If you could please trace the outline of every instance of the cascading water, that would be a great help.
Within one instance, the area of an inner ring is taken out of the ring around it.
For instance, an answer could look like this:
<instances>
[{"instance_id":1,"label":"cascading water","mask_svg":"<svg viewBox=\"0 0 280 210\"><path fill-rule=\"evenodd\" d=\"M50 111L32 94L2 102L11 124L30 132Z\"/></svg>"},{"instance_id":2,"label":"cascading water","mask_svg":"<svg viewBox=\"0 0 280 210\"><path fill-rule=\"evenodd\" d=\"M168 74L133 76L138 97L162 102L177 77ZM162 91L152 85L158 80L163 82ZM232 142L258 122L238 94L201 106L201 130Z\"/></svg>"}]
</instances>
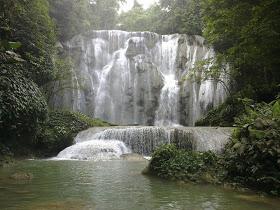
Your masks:
<instances>
[{"instance_id":1,"label":"cascading water","mask_svg":"<svg viewBox=\"0 0 280 210\"><path fill-rule=\"evenodd\" d=\"M178 35L172 35L170 36L163 36L163 40L161 46L161 51L162 57L160 69L163 76L164 85L161 91L158 110L156 112L156 116L155 125L162 126L170 126L174 125L179 124L179 111L178 107L179 101L179 93L180 89L178 84L178 80L176 77L176 63L178 44Z\"/></svg>"},{"instance_id":2,"label":"cascading water","mask_svg":"<svg viewBox=\"0 0 280 210\"><path fill-rule=\"evenodd\" d=\"M192 36L176 34L172 35L160 35L149 32L139 32L109 31L93 31L85 35L78 35L64 45L74 64L71 81L68 83L73 85L73 90L67 89L54 96L52 100L52 105L57 108L65 108L82 112L90 116L102 119L120 125L155 125L159 127L128 127L108 128L99 132L91 129L80 133L76 139L76 144L59 153L58 158L88 160L115 159L126 153L133 152L149 156L159 145L167 143L174 143L183 148L201 151L211 150L217 152L221 151L223 146L228 139L228 133L214 129L190 128L183 128L178 125L192 125L212 107L220 104L225 98L225 91L221 85L212 81L196 82L184 79L188 73L194 66L196 61L211 58L215 56L213 49L204 44L204 39L199 36Z\"/></svg>"},{"instance_id":3,"label":"cascading water","mask_svg":"<svg viewBox=\"0 0 280 210\"><path fill-rule=\"evenodd\" d=\"M164 85L161 91L159 106L158 110L156 112L156 118L155 125L160 126L175 126L179 124L179 112L178 107L179 95L179 91L180 89L178 85L178 81L175 79L175 75L171 74L169 75L164 75Z\"/></svg>"},{"instance_id":4,"label":"cascading water","mask_svg":"<svg viewBox=\"0 0 280 210\"><path fill-rule=\"evenodd\" d=\"M93 140L91 141L87 141L75 144L75 145L69 147L62 151L58 154L56 159L64 159L85 160L92 160L96 161L105 160L110 160L119 159L121 155L131 153L130 149L126 147L126 146L123 142L115 140Z\"/></svg>"},{"instance_id":5,"label":"cascading water","mask_svg":"<svg viewBox=\"0 0 280 210\"><path fill-rule=\"evenodd\" d=\"M79 133L75 139L75 145L67 148L58 154L57 158L62 159L94 160L106 160L119 159L121 155L133 152L146 156L150 156L156 148L163 144L168 144L172 143L177 145L178 147L190 150L221 152L224 145L228 142L232 128L210 128L182 127L172 128L151 126L149 127L112 127L106 128L102 127L92 128Z\"/></svg>"},{"instance_id":6,"label":"cascading water","mask_svg":"<svg viewBox=\"0 0 280 210\"><path fill-rule=\"evenodd\" d=\"M214 57L213 49L204 44L204 39L199 36L192 36L176 34L163 36L149 32L139 32L109 31L93 31L85 35L78 35L64 45L74 64L73 77L71 82L75 90L65 90L54 96L51 103L54 108L65 108L82 112L90 116L102 119L120 125L146 125L171 126L180 124L191 126L212 107L221 103L225 98L225 92L221 84L212 81L194 82L182 79L194 65L196 61Z\"/></svg>"}]
</instances>

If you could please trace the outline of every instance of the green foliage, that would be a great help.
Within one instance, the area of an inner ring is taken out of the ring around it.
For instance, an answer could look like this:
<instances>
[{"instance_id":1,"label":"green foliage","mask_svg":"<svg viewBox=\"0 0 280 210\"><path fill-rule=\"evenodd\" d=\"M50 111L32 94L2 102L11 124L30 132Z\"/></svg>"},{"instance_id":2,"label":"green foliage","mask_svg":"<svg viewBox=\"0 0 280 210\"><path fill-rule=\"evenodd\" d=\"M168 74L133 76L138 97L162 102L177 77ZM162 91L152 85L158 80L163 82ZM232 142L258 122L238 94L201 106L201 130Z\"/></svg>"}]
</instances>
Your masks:
<instances>
[{"instance_id":1,"label":"green foliage","mask_svg":"<svg viewBox=\"0 0 280 210\"><path fill-rule=\"evenodd\" d=\"M40 152L40 155L48 156L52 156L57 155L60 151L73 144L74 137L76 136L79 131L85 130L91 127L100 126L100 127L105 126L109 126L109 124L100 120L96 119L92 119L80 113L75 113L67 111L53 111L49 113L49 119L43 123L41 125L40 131L38 132L37 139L35 146L36 150Z\"/></svg>"},{"instance_id":2,"label":"green foliage","mask_svg":"<svg viewBox=\"0 0 280 210\"><path fill-rule=\"evenodd\" d=\"M161 0L159 5L155 5L145 10L141 6L137 5L135 6L129 11L120 15L118 22L120 29L130 31L150 31L162 34L181 33L194 34L198 35L202 34L202 26L200 6L200 1L190 0L183 0L167 1Z\"/></svg>"},{"instance_id":3,"label":"green foliage","mask_svg":"<svg viewBox=\"0 0 280 210\"><path fill-rule=\"evenodd\" d=\"M280 5L277 0L266 0L254 1L248 0L244 1L218 0L203 0L203 17L205 25L204 35L210 44L214 45L217 53L220 54L231 67L231 77L238 83L233 87L239 91L251 87L256 90L260 90L275 86L280 83L280 73L279 68L280 62L279 58L280 54ZM259 101L266 100L265 93L263 98L260 97Z\"/></svg>"},{"instance_id":4,"label":"green foliage","mask_svg":"<svg viewBox=\"0 0 280 210\"><path fill-rule=\"evenodd\" d=\"M160 147L153 153L151 162L150 162L148 170L151 174L158 176L162 178L175 180L192 181L197 182L202 181L203 175L207 172L209 168L215 168L216 163L217 161L217 157L214 153L210 152L196 152L177 149L176 145L164 145Z\"/></svg>"},{"instance_id":5,"label":"green foliage","mask_svg":"<svg viewBox=\"0 0 280 210\"><path fill-rule=\"evenodd\" d=\"M237 96L232 96L234 97L229 97L224 103L208 112L206 116L199 120L195 123L195 126L215 126L228 127L232 127L234 124L234 118L243 114L245 110L243 103L239 100Z\"/></svg>"},{"instance_id":6,"label":"green foliage","mask_svg":"<svg viewBox=\"0 0 280 210\"><path fill-rule=\"evenodd\" d=\"M50 4L50 15L54 20L57 27L57 32L59 40L63 42L67 41L76 35L87 32L91 29L100 30L111 29L115 29L118 14L119 4L122 0L58 0L47 0Z\"/></svg>"},{"instance_id":7,"label":"green foliage","mask_svg":"<svg viewBox=\"0 0 280 210\"><path fill-rule=\"evenodd\" d=\"M34 136L38 128L38 123L46 119L47 111L47 105L43 96L38 87L35 83L28 79L23 76L24 69L21 63L15 62L8 63L5 60L4 63L0 62L0 137L2 142L9 144L13 144L15 140L23 142L27 144L34 140ZM0 57L5 58L10 57L2 53Z\"/></svg>"},{"instance_id":8,"label":"green foliage","mask_svg":"<svg viewBox=\"0 0 280 210\"><path fill-rule=\"evenodd\" d=\"M145 10L140 6L136 7L133 7L132 9L125 13L120 14L119 18L118 19L118 25L119 29L127 31L148 31L159 32L161 27L160 27L159 23L160 19L159 20L159 15L161 12L161 10L159 6L154 6L146 10Z\"/></svg>"},{"instance_id":9,"label":"green foliage","mask_svg":"<svg viewBox=\"0 0 280 210\"><path fill-rule=\"evenodd\" d=\"M223 157L223 166L226 171L226 179L235 181L262 191L274 194L280 194L280 130L279 99L270 104L262 103L254 105L251 100L243 100L246 107L246 112L240 117L235 120L238 127L235 131L232 137L232 141L227 145Z\"/></svg>"},{"instance_id":10,"label":"green foliage","mask_svg":"<svg viewBox=\"0 0 280 210\"><path fill-rule=\"evenodd\" d=\"M26 62L22 63L25 70L23 72L26 77L32 80L40 86L44 84L52 79L53 61L53 55L55 52L55 35L54 26L49 14L49 9L48 2L44 0L23 1L15 0L8 1L0 0L1 7L0 10L0 20L3 25L1 25L1 45L2 50L14 49ZM3 43L8 43L8 46L3 48Z\"/></svg>"},{"instance_id":11,"label":"green foliage","mask_svg":"<svg viewBox=\"0 0 280 210\"><path fill-rule=\"evenodd\" d=\"M92 17L91 15L92 21L92 28L93 28L97 30L104 30L113 29L115 28L118 14L119 4L121 2L123 2L123 0L95 0L91 5L91 11Z\"/></svg>"},{"instance_id":12,"label":"green foliage","mask_svg":"<svg viewBox=\"0 0 280 210\"><path fill-rule=\"evenodd\" d=\"M66 41L73 37L73 36L89 30L90 26L91 26L90 17L89 0L48 0L50 4L50 16L54 19L57 29L58 37L60 41Z\"/></svg>"}]
</instances>

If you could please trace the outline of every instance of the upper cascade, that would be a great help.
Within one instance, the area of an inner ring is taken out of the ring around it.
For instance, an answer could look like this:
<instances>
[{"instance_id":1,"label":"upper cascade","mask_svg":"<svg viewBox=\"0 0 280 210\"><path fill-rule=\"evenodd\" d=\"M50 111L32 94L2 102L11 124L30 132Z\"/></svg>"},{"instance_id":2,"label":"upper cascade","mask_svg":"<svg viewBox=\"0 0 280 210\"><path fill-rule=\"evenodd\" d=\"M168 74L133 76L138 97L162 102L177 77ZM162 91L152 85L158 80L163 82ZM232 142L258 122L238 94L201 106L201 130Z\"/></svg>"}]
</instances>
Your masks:
<instances>
[{"instance_id":1,"label":"upper cascade","mask_svg":"<svg viewBox=\"0 0 280 210\"><path fill-rule=\"evenodd\" d=\"M65 50L72 59L74 65L71 78L67 85L73 88L62 89L63 84L58 84L57 89L63 90L55 94L51 101L51 105L56 108L65 108L81 112L93 117L98 118L120 125L155 125L159 126L192 125L211 108L218 105L225 100L226 94L222 85L213 81L195 82L182 79L194 65L196 61L211 58L215 56L214 50L206 45L203 37L179 34L167 35L161 35L150 32L129 32L113 30L103 30L99 31L92 31L85 35L78 35L64 45Z\"/></svg>"}]
</instances>

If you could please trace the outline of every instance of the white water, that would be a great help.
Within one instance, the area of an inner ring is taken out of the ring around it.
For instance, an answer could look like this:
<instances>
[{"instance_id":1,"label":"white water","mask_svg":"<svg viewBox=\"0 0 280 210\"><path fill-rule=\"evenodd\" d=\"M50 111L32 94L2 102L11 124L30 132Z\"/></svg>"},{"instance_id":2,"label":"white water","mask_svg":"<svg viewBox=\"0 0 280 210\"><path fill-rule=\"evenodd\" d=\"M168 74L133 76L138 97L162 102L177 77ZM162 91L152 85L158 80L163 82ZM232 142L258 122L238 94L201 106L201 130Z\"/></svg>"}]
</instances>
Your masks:
<instances>
[{"instance_id":1,"label":"white water","mask_svg":"<svg viewBox=\"0 0 280 210\"><path fill-rule=\"evenodd\" d=\"M69 147L62 151L57 155L56 159L60 159L81 160L91 160L95 161L108 160L120 159L120 155L131 153L131 150L125 146L123 142L115 140L90 140L92 141L88 141L77 143L74 145Z\"/></svg>"},{"instance_id":2,"label":"white water","mask_svg":"<svg viewBox=\"0 0 280 210\"><path fill-rule=\"evenodd\" d=\"M114 31L94 31L84 36L80 35L75 37L64 46L74 62L74 68L72 80L73 91L66 90L54 96L52 103L53 107L76 110L93 117L98 118L120 125L147 125L170 126L181 124L191 126L212 107L220 104L225 99L225 92L221 85L211 81L198 83L190 81L185 81L179 86L182 79L194 65L196 61L213 57L215 51L205 45L203 37L176 34L163 36L149 32L128 32L112 30Z\"/></svg>"},{"instance_id":3,"label":"white water","mask_svg":"<svg viewBox=\"0 0 280 210\"><path fill-rule=\"evenodd\" d=\"M58 154L57 158L60 159L94 160L96 161L101 160L106 160L119 159L121 155L133 152L145 156L150 156L156 148L163 144L168 144L172 143L175 144L181 148L198 151L206 151L221 152L225 144L228 142L232 129L228 128L209 128L205 127L201 128L197 127L188 128L180 127L176 128L156 127L110 127L112 128L95 127L79 133L75 139L75 145L67 148Z\"/></svg>"},{"instance_id":4,"label":"white water","mask_svg":"<svg viewBox=\"0 0 280 210\"><path fill-rule=\"evenodd\" d=\"M175 75L171 74L169 75L164 75L164 85L161 91L161 92L158 111L157 109L156 114L156 118L155 125L160 126L174 126L179 125L179 111L178 107L179 95L179 90L178 82L175 78Z\"/></svg>"}]
</instances>

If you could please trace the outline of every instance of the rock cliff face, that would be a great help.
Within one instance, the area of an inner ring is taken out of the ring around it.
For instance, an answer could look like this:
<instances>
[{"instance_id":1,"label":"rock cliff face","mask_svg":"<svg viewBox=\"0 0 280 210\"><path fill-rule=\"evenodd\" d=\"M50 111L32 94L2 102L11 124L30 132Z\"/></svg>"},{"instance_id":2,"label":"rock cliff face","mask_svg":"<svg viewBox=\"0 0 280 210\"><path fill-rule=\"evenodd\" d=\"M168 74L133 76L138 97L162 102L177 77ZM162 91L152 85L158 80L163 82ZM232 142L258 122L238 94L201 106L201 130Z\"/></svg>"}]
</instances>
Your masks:
<instances>
[{"instance_id":1,"label":"rock cliff face","mask_svg":"<svg viewBox=\"0 0 280 210\"><path fill-rule=\"evenodd\" d=\"M214 50L206 46L202 37L175 34L162 36L151 32L98 31L93 31L85 35L78 35L64 45L64 49L68 52L74 63L72 78L68 83L72 88L61 91L54 96L51 102L52 107L64 108L82 112L88 115L121 125L132 124L170 126L178 124L191 125L212 107L221 103L225 98L225 91L221 85L211 81L199 83L182 79L194 65L196 61L213 57Z\"/></svg>"}]
</instances>

